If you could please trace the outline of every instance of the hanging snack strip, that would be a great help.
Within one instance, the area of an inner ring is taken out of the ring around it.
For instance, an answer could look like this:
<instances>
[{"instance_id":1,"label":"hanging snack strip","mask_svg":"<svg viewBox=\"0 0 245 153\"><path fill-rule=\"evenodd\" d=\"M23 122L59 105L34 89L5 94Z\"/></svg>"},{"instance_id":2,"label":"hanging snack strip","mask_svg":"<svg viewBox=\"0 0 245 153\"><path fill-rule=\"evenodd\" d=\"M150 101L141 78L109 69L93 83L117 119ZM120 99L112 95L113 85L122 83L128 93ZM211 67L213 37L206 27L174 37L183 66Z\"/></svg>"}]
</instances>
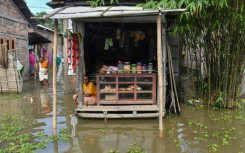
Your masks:
<instances>
[{"instance_id":1,"label":"hanging snack strip","mask_svg":"<svg viewBox=\"0 0 245 153\"><path fill-rule=\"evenodd\" d=\"M68 46L67 51L67 62L69 66L71 63L71 54L72 42L70 38L68 38L67 41L67 48Z\"/></svg>"},{"instance_id":2,"label":"hanging snack strip","mask_svg":"<svg viewBox=\"0 0 245 153\"><path fill-rule=\"evenodd\" d=\"M71 60L72 67L74 74L76 71L76 67L78 66L79 62L79 55L80 57L79 49L79 45L78 34L76 33L74 33L72 37L72 45Z\"/></svg>"}]
</instances>

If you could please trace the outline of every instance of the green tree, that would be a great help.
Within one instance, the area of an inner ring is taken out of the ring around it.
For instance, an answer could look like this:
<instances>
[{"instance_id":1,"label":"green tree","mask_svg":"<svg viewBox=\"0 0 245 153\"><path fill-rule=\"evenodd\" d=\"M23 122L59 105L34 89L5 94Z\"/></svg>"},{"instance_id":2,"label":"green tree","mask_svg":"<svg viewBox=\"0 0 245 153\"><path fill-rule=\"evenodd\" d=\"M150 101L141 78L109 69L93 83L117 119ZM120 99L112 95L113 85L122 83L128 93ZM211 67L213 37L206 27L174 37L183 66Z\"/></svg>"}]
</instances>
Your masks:
<instances>
[{"instance_id":1,"label":"green tree","mask_svg":"<svg viewBox=\"0 0 245 153\"><path fill-rule=\"evenodd\" d=\"M54 24L53 20L49 19L43 19L39 18L41 19L36 19L38 23L39 24L44 26L53 30L54 28ZM36 17L43 17L48 14L46 13L48 12L43 11L39 12L37 12L35 16ZM61 34L62 31L62 22L60 19L58 22L58 29Z\"/></svg>"},{"instance_id":2,"label":"green tree","mask_svg":"<svg viewBox=\"0 0 245 153\"><path fill-rule=\"evenodd\" d=\"M160 8L168 8L172 9L177 8L185 8L188 10L179 15L177 24L174 30L175 33L179 33L183 36L184 48L188 56L189 54L194 55L193 60L195 64L195 68L191 65L197 71L188 71L189 77L197 79L190 79L193 80L197 80L189 86L196 92L189 98L194 98L203 99L206 103L206 104L218 107L232 108L239 104L239 98L245 64L245 10L244 12L245 4L245 0L146 0L146 2L138 5L147 8L159 9ZM95 0L89 2L94 6L105 5L104 0Z\"/></svg>"},{"instance_id":3,"label":"green tree","mask_svg":"<svg viewBox=\"0 0 245 153\"><path fill-rule=\"evenodd\" d=\"M192 90L196 90L196 98L202 98L209 105L218 107L231 108L239 104L240 89L241 87L245 63L245 37L244 39L245 31L245 23L244 0L180 0L177 7L184 7L188 9L188 12L181 14L178 24L175 30L183 34L184 38L184 46L186 51L195 55L195 67L198 71L195 72L191 71L189 73L192 78L192 76L197 78L197 86ZM204 69L204 73L200 72Z\"/></svg>"}]
</instances>

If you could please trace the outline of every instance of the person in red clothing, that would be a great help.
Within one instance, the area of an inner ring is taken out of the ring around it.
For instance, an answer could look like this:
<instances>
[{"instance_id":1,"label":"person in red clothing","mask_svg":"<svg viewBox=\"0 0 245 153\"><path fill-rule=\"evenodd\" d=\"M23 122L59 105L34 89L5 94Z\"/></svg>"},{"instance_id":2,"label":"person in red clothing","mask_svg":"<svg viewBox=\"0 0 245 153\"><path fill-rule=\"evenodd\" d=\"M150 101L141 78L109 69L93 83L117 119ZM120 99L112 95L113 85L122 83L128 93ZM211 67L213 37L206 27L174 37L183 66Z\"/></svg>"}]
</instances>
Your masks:
<instances>
[{"instance_id":1,"label":"person in red clothing","mask_svg":"<svg viewBox=\"0 0 245 153\"><path fill-rule=\"evenodd\" d=\"M29 52L29 56L30 70L30 75L33 76L34 76L35 68L35 56L32 50L30 48Z\"/></svg>"},{"instance_id":2,"label":"person in red clothing","mask_svg":"<svg viewBox=\"0 0 245 153\"><path fill-rule=\"evenodd\" d=\"M85 105L95 105L97 100L96 99L97 90L95 84L94 86L93 82L90 81L90 79L89 75L84 75L83 78L83 94L84 100L83 100ZM78 95L76 94L73 95L73 100L74 100L76 104L78 104L77 101Z\"/></svg>"}]
</instances>

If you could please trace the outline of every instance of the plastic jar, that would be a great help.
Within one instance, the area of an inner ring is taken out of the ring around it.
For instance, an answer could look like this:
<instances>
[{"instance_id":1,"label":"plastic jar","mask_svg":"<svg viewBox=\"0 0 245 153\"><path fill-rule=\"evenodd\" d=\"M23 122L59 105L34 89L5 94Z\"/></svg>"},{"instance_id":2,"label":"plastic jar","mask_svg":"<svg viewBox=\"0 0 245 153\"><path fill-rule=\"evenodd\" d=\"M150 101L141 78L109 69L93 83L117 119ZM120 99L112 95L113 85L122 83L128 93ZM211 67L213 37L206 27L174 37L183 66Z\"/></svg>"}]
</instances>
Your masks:
<instances>
[{"instance_id":1,"label":"plastic jar","mask_svg":"<svg viewBox=\"0 0 245 153\"><path fill-rule=\"evenodd\" d=\"M153 69L153 65L154 64L150 63L148 65L148 73L152 73Z\"/></svg>"},{"instance_id":2,"label":"plastic jar","mask_svg":"<svg viewBox=\"0 0 245 153\"><path fill-rule=\"evenodd\" d=\"M123 73L124 67L123 63L120 61L118 63L118 73Z\"/></svg>"},{"instance_id":3,"label":"plastic jar","mask_svg":"<svg viewBox=\"0 0 245 153\"><path fill-rule=\"evenodd\" d=\"M123 67L124 73L130 73L131 65L130 67L130 62L124 62L124 66Z\"/></svg>"},{"instance_id":4,"label":"plastic jar","mask_svg":"<svg viewBox=\"0 0 245 153\"><path fill-rule=\"evenodd\" d=\"M132 73L136 73L136 64L132 64L131 67Z\"/></svg>"},{"instance_id":5,"label":"plastic jar","mask_svg":"<svg viewBox=\"0 0 245 153\"><path fill-rule=\"evenodd\" d=\"M137 73L142 73L143 66L142 68L141 62L137 62L137 68L136 66Z\"/></svg>"},{"instance_id":6,"label":"plastic jar","mask_svg":"<svg viewBox=\"0 0 245 153\"><path fill-rule=\"evenodd\" d=\"M147 73L146 72L148 69L147 64L143 64L143 73Z\"/></svg>"}]
</instances>

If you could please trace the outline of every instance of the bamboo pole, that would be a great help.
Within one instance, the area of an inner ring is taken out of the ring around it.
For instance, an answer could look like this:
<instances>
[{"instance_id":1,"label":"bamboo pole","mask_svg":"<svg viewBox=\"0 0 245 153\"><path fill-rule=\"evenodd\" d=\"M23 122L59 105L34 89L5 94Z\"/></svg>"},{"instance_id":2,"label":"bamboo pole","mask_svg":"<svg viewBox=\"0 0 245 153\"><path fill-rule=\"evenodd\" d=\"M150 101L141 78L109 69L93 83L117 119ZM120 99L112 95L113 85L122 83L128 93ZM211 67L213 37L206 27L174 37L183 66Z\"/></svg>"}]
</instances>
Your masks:
<instances>
[{"instance_id":1,"label":"bamboo pole","mask_svg":"<svg viewBox=\"0 0 245 153\"><path fill-rule=\"evenodd\" d=\"M170 71L169 73L171 74L170 79L171 82L170 82L172 85L172 90L171 88L174 100L175 113L177 116L176 109L177 109L177 111L179 114L181 109L180 108L179 102L178 95L176 87L175 79L174 74L172 61L172 57L170 47L168 43L167 44L167 50L169 57L168 55L169 59L169 71ZM178 108L178 109L176 107L176 103Z\"/></svg>"},{"instance_id":2,"label":"bamboo pole","mask_svg":"<svg viewBox=\"0 0 245 153\"><path fill-rule=\"evenodd\" d=\"M57 75L56 71L57 67L56 63L57 53L58 33L58 21L56 18L54 21L54 39L53 56L53 137L55 137L56 139L57 133L57 91L56 87L57 81L56 83Z\"/></svg>"},{"instance_id":3,"label":"bamboo pole","mask_svg":"<svg viewBox=\"0 0 245 153\"><path fill-rule=\"evenodd\" d=\"M158 72L158 77L159 95L159 102L158 100L159 106L159 137L162 138L163 126L163 75L162 54L162 49L161 30L161 13L159 13L159 15L157 17L157 56Z\"/></svg>"},{"instance_id":4,"label":"bamboo pole","mask_svg":"<svg viewBox=\"0 0 245 153\"><path fill-rule=\"evenodd\" d=\"M169 77L170 82L171 96L171 102L172 100L170 107L170 112L171 110L172 105L174 108L174 112L176 116L177 114L175 102L174 90L173 83L173 77L174 77L172 72L172 68L171 61L172 60L170 55L170 51L169 51L170 49L168 43L167 46L167 55L168 63Z\"/></svg>"}]
</instances>

